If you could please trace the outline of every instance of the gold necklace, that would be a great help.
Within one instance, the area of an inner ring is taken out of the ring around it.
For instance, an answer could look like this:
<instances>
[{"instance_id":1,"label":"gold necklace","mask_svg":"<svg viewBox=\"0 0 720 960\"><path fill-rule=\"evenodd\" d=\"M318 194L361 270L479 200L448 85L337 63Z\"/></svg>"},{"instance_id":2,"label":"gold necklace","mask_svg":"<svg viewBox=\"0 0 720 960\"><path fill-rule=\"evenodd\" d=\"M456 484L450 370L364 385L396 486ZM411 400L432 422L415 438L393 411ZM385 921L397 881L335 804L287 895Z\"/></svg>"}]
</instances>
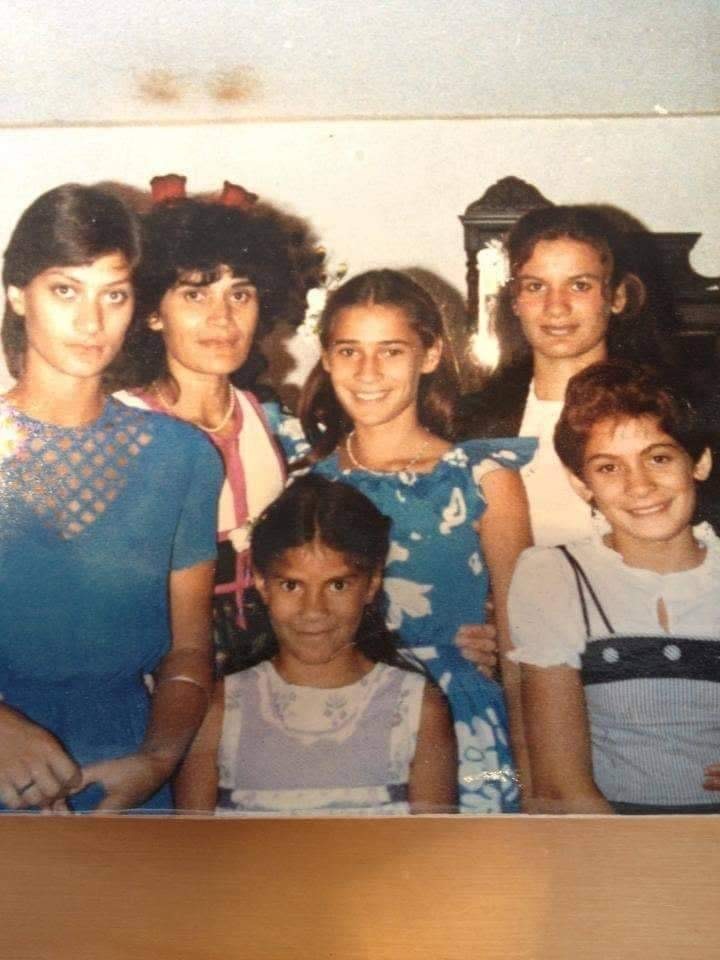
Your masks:
<instances>
[{"instance_id":1,"label":"gold necklace","mask_svg":"<svg viewBox=\"0 0 720 960\"><path fill-rule=\"evenodd\" d=\"M383 476L388 474L405 472L411 469L421 458L429 444L432 436L428 434L425 440L420 447L416 455L409 460L405 465L397 470L387 471L381 471L370 468L358 461L352 450L352 441L355 434L355 429L346 436L345 443L345 448L349 459L355 468L377 476Z\"/></svg>"},{"instance_id":2,"label":"gold necklace","mask_svg":"<svg viewBox=\"0 0 720 960\"><path fill-rule=\"evenodd\" d=\"M196 420L190 420L189 422L203 430L205 433L214 434L219 433L227 424L231 417L235 407L235 395L231 384L228 382L228 389L229 401L227 409L221 420L216 426L212 427L207 426ZM158 382L154 386L154 391L161 404L169 413L173 413L173 406L167 401Z\"/></svg>"}]
</instances>

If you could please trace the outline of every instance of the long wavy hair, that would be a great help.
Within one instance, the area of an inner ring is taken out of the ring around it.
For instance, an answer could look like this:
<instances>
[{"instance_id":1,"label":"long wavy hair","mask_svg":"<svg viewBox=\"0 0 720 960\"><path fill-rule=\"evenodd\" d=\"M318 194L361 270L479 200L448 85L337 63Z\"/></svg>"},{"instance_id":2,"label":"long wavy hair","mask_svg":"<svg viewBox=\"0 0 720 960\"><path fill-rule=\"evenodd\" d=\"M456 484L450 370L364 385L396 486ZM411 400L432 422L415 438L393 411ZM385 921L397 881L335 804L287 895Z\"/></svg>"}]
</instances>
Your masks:
<instances>
[{"instance_id":1,"label":"long wavy hair","mask_svg":"<svg viewBox=\"0 0 720 960\"><path fill-rule=\"evenodd\" d=\"M362 305L393 306L403 311L411 327L419 337L424 348L429 348L439 341L443 348L436 370L421 376L417 400L419 421L431 432L445 439L453 439L455 432L454 418L459 391L458 379L440 311L432 297L418 284L405 274L394 270L382 269L365 272L349 280L331 294L321 317L319 334L322 348L326 350L330 347L334 322L340 312L347 308ZM299 414L306 435L313 449L312 460L330 455L354 426L337 397L329 375L319 361L309 375L300 397Z\"/></svg>"},{"instance_id":2,"label":"long wavy hair","mask_svg":"<svg viewBox=\"0 0 720 960\"><path fill-rule=\"evenodd\" d=\"M143 254L135 277L136 303L134 318L119 359L118 385L125 387L144 387L168 374L165 346L161 332L149 329L148 319L159 310L163 297L187 272L200 273L205 284L217 281L222 267L229 268L233 276L247 278L257 288L260 306L257 336L268 330L284 311L293 279L293 273L288 252L288 242L276 220L268 214L195 199L163 201L142 218ZM230 378L240 388L251 387L265 367L266 362L253 342L246 361Z\"/></svg>"},{"instance_id":3,"label":"long wavy hair","mask_svg":"<svg viewBox=\"0 0 720 960\"><path fill-rule=\"evenodd\" d=\"M140 230L136 217L122 201L96 188L68 182L41 195L22 214L12 234L5 253L2 281L5 292L10 285L22 288L48 268L87 265L105 255L117 252L123 255L133 270L140 258ZM2 325L2 343L9 372L16 378L21 377L27 341L24 317L17 315L7 300Z\"/></svg>"},{"instance_id":4,"label":"long wavy hair","mask_svg":"<svg viewBox=\"0 0 720 960\"><path fill-rule=\"evenodd\" d=\"M351 485L317 476L305 476L294 481L266 510L253 529L251 544L252 567L265 577L271 572L273 565L287 550L318 543L341 554L351 566L366 574L382 572L388 551L391 520L380 512L369 499ZM374 600L365 606L355 641L357 649L370 660L422 672L416 663L398 650L395 636L385 627L385 603L383 591L379 589ZM279 651L268 613L257 591L253 590L245 605L249 627L258 641L256 663L272 657Z\"/></svg>"}]
</instances>

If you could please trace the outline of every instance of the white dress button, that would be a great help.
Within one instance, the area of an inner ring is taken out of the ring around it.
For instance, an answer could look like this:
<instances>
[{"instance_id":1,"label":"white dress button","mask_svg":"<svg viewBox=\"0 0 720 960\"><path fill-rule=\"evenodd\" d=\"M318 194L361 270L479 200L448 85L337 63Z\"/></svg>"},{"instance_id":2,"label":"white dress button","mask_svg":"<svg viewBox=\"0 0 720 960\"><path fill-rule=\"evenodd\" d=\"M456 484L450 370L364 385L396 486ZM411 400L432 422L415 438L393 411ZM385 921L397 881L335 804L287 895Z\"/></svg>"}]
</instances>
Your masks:
<instances>
[{"instance_id":1,"label":"white dress button","mask_svg":"<svg viewBox=\"0 0 720 960\"><path fill-rule=\"evenodd\" d=\"M616 648L610 647L606 647L602 652L602 656L606 663L617 663L619 659L619 654Z\"/></svg>"}]
</instances>

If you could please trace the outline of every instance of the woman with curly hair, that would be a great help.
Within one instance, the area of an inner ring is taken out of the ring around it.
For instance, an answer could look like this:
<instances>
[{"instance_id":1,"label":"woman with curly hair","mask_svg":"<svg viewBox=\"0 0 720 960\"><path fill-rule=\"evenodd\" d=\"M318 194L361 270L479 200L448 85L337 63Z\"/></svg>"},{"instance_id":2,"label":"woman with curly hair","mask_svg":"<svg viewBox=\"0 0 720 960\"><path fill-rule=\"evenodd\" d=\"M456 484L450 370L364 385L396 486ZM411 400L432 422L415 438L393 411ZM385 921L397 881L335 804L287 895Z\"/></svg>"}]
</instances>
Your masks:
<instances>
[{"instance_id":1,"label":"woman with curly hair","mask_svg":"<svg viewBox=\"0 0 720 960\"><path fill-rule=\"evenodd\" d=\"M153 180L153 191L159 202L143 218L143 256L136 275L137 307L120 363L120 378L126 389L117 394L124 402L164 413L198 426L216 446L223 459L226 479L221 493L218 526L218 556L214 608L215 647L218 673L255 662L251 638L244 629L243 595L251 580L248 547L251 523L282 490L286 479L283 456L272 434L284 430L277 404L262 405L246 387L254 384L265 363L254 343L258 332L267 329L284 311L290 293L297 284L289 252L289 239L273 215L253 209L254 196L228 183L220 200L185 199L183 178L171 176Z\"/></svg>"}]
</instances>

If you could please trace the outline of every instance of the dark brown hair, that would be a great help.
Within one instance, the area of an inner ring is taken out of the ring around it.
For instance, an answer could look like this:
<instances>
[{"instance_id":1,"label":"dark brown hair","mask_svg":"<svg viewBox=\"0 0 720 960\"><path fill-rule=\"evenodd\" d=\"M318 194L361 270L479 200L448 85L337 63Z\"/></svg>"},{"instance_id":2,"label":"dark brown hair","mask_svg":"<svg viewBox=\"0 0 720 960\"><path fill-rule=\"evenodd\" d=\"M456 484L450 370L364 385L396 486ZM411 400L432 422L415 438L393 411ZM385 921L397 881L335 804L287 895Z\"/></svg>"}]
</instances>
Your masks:
<instances>
[{"instance_id":1,"label":"dark brown hair","mask_svg":"<svg viewBox=\"0 0 720 960\"><path fill-rule=\"evenodd\" d=\"M579 205L545 207L532 210L519 219L510 231L506 243L510 264L511 278L500 298L497 324L501 347L503 366L517 366L531 360L532 352L513 308L513 301L516 291L515 277L533 254L537 243L568 238L588 245L597 251L603 264L609 268L607 299L611 300L621 283L625 284L627 301L621 312L610 316L606 337L609 356L627 354L651 363L660 358L660 339L654 318L642 310L647 296L644 284L629 268L629 254L624 237L600 211Z\"/></svg>"},{"instance_id":2,"label":"dark brown hair","mask_svg":"<svg viewBox=\"0 0 720 960\"><path fill-rule=\"evenodd\" d=\"M265 576L272 572L273 564L288 550L318 542L343 555L349 564L366 574L381 572L388 552L391 520L379 511L367 497L355 488L342 482L311 475L297 479L268 507L254 527L251 544L252 567ZM373 601L365 606L356 639L357 649L371 661L388 663L402 668L424 673L418 664L398 650L395 636L386 628L384 594L380 588ZM278 650L265 606L256 594L246 606L254 633L260 638L256 660L270 659Z\"/></svg>"},{"instance_id":3,"label":"dark brown hair","mask_svg":"<svg viewBox=\"0 0 720 960\"><path fill-rule=\"evenodd\" d=\"M567 468L581 478L586 447L593 425L604 420L618 421L646 417L655 419L662 430L679 444L696 463L709 443L709 437L695 409L680 386L668 377L647 366L621 360L610 360L589 366L571 378L568 384L564 406L554 434L554 445L560 459Z\"/></svg>"},{"instance_id":4,"label":"dark brown hair","mask_svg":"<svg viewBox=\"0 0 720 960\"><path fill-rule=\"evenodd\" d=\"M185 274L199 272L205 285L218 280L220 267L228 267L234 277L248 278L257 289L259 300L259 333L266 331L285 309L292 280L292 269L288 253L288 242L281 229L271 216L218 203L192 199L161 202L142 218L143 255L136 274L136 306L134 318L118 361L119 385L127 387L146 386L167 373L165 344L161 334L149 328L147 321L159 308L162 298ZM243 366L232 378L237 387L250 386L264 368L265 363L254 343Z\"/></svg>"},{"instance_id":5,"label":"dark brown hair","mask_svg":"<svg viewBox=\"0 0 720 960\"><path fill-rule=\"evenodd\" d=\"M443 344L440 362L434 371L421 376L418 393L418 415L421 423L431 432L446 439L454 437L454 412L459 393L457 376L441 314L433 298L417 283L401 272L384 269L365 272L348 281L330 295L320 321L320 339L323 349L329 349L334 321L340 310L359 305L390 305L401 309L426 349L439 341ZM306 436L313 447L313 455L317 458L329 455L352 429L352 423L337 398L329 375L319 362L308 377L300 398L299 413Z\"/></svg>"},{"instance_id":6,"label":"dark brown hair","mask_svg":"<svg viewBox=\"0 0 720 960\"><path fill-rule=\"evenodd\" d=\"M59 186L41 195L22 214L11 236L5 255L2 279L4 290L12 285L22 289L37 276L52 267L88 265L106 254L118 252L124 255L132 270L140 257L139 226L134 215L121 200L93 187L70 183ZM2 342L9 372L16 378L22 374L22 364L27 344L24 318L17 315L7 301L2 324Z\"/></svg>"}]
</instances>

